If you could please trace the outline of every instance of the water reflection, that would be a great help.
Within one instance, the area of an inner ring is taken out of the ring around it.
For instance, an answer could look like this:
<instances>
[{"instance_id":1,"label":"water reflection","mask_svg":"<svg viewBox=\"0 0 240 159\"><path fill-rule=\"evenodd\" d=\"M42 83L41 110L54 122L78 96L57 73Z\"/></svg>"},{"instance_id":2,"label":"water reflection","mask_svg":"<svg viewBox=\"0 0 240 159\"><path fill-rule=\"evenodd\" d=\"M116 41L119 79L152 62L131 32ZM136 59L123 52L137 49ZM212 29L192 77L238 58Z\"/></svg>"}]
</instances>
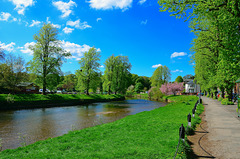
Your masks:
<instances>
[{"instance_id":1,"label":"water reflection","mask_svg":"<svg viewBox=\"0 0 240 159\"><path fill-rule=\"evenodd\" d=\"M72 130L81 129L93 126L104 123L112 122L121 118L144 111L148 111L166 105L163 103L145 100L141 100L129 100L113 102L103 103L97 103L86 105L77 106L69 107L49 108L39 109L26 110L10 111L0 111L0 138L2 139L2 143L3 149L16 148L22 145L20 143L25 143L29 144L37 141L46 139L50 137L54 137L62 135Z\"/></svg>"}]
</instances>

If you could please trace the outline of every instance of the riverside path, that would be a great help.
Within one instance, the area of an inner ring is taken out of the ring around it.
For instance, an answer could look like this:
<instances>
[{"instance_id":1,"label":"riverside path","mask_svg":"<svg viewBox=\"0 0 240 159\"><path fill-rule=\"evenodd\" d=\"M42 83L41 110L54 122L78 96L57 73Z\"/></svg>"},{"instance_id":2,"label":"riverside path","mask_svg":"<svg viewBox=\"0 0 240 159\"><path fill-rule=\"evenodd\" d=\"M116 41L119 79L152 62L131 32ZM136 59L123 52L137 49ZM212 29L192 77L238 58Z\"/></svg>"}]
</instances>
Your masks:
<instances>
[{"instance_id":1,"label":"riverside path","mask_svg":"<svg viewBox=\"0 0 240 159\"><path fill-rule=\"evenodd\" d=\"M236 110L237 105L222 105L219 101L209 98L203 96L202 98L205 109L205 113L203 116L203 121L200 125L196 131L198 135L197 143L194 143L195 147L195 153L198 158L208 158L231 159L240 159L240 118L237 117Z\"/></svg>"}]
</instances>

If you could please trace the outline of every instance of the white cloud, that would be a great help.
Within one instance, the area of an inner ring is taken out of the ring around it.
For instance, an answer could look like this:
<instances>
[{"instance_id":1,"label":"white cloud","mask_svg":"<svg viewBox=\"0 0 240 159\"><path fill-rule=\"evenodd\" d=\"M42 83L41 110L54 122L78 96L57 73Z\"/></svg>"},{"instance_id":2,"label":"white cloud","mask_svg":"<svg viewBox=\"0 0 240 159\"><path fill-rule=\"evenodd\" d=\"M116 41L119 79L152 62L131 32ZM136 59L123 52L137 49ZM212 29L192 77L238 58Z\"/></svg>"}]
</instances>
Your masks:
<instances>
[{"instance_id":1,"label":"white cloud","mask_svg":"<svg viewBox=\"0 0 240 159\"><path fill-rule=\"evenodd\" d=\"M51 25L56 28L60 29L61 27L62 26L58 24L54 24L52 23Z\"/></svg>"},{"instance_id":2,"label":"white cloud","mask_svg":"<svg viewBox=\"0 0 240 159\"><path fill-rule=\"evenodd\" d=\"M33 55L33 51L28 48L31 46L33 46L37 43L33 42L27 43L29 42L27 42L23 47L19 47L20 51L23 53Z\"/></svg>"},{"instance_id":3,"label":"white cloud","mask_svg":"<svg viewBox=\"0 0 240 159\"><path fill-rule=\"evenodd\" d=\"M11 17L11 14L6 12L1 12L0 17L0 21L8 21L9 17Z\"/></svg>"},{"instance_id":4,"label":"white cloud","mask_svg":"<svg viewBox=\"0 0 240 159\"><path fill-rule=\"evenodd\" d=\"M37 21L33 20L32 19L32 24L28 27L39 26L40 23L41 25L41 22L36 20Z\"/></svg>"},{"instance_id":5,"label":"white cloud","mask_svg":"<svg viewBox=\"0 0 240 159\"><path fill-rule=\"evenodd\" d=\"M75 29L66 27L63 29L64 33L68 34L73 32L72 31Z\"/></svg>"},{"instance_id":6,"label":"white cloud","mask_svg":"<svg viewBox=\"0 0 240 159\"><path fill-rule=\"evenodd\" d=\"M75 6L77 6L77 5L74 1L70 0L68 3L61 1L56 1L51 3L56 7L56 8L62 12L62 13L61 17L64 18L69 16L72 12L72 8Z\"/></svg>"},{"instance_id":7,"label":"white cloud","mask_svg":"<svg viewBox=\"0 0 240 159\"><path fill-rule=\"evenodd\" d=\"M35 2L34 0L8 0L10 1L16 6L15 9L16 11L17 9L18 14L20 14L24 15L24 13L25 9L29 6L33 6Z\"/></svg>"},{"instance_id":8,"label":"white cloud","mask_svg":"<svg viewBox=\"0 0 240 159\"><path fill-rule=\"evenodd\" d=\"M175 53L171 54L171 58L173 58L181 56L186 56L188 54L184 52L173 52Z\"/></svg>"},{"instance_id":9,"label":"white cloud","mask_svg":"<svg viewBox=\"0 0 240 159\"><path fill-rule=\"evenodd\" d=\"M131 7L132 3L133 0L91 0L87 2L91 3L90 4L90 7L96 9L100 9L104 10L111 9L120 9L124 11Z\"/></svg>"},{"instance_id":10,"label":"white cloud","mask_svg":"<svg viewBox=\"0 0 240 159\"><path fill-rule=\"evenodd\" d=\"M50 23L52 22L48 19L50 18L48 16L46 20L47 24L50 24L54 27L60 29L61 27L61 25L57 24Z\"/></svg>"},{"instance_id":11,"label":"white cloud","mask_svg":"<svg viewBox=\"0 0 240 159\"><path fill-rule=\"evenodd\" d=\"M15 49L14 48L15 43L13 42L12 42L8 44L2 43L0 40L0 48L9 52L11 52Z\"/></svg>"},{"instance_id":12,"label":"white cloud","mask_svg":"<svg viewBox=\"0 0 240 159\"><path fill-rule=\"evenodd\" d=\"M66 41L66 43L63 39L62 43L62 47L67 51L71 53L73 55L69 58L73 58L77 60L80 60L84 53L85 52L89 51L90 47L91 48L90 46L85 44L83 45L81 45L73 43ZM98 51L100 51L99 47L97 50Z\"/></svg>"},{"instance_id":13,"label":"white cloud","mask_svg":"<svg viewBox=\"0 0 240 159\"><path fill-rule=\"evenodd\" d=\"M177 69L170 72L176 73L174 72L184 72L181 70Z\"/></svg>"},{"instance_id":14,"label":"white cloud","mask_svg":"<svg viewBox=\"0 0 240 159\"><path fill-rule=\"evenodd\" d=\"M97 18L96 21L99 22L97 21L102 21L102 18Z\"/></svg>"},{"instance_id":15,"label":"white cloud","mask_svg":"<svg viewBox=\"0 0 240 159\"><path fill-rule=\"evenodd\" d=\"M148 21L149 20L144 20L146 21L141 21L141 24L146 25Z\"/></svg>"},{"instance_id":16,"label":"white cloud","mask_svg":"<svg viewBox=\"0 0 240 159\"><path fill-rule=\"evenodd\" d=\"M100 68L104 68L104 65L101 65Z\"/></svg>"},{"instance_id":17,"label":"white cloud","mask_svg":"<svg viewBox=\"0 0 240 159\"><path fill-rule=\"evenodd\" d=\"M157 68L163 65L159 64L155 64L157 65L153 65L152 68Z\"/></svg>"},{"instance_id":18,"label":"white cloud","mask_svg":"<svg viewBox=\"0 0 240 159\"><path fill-rule=\"evenodd\" d=\"M138 4L139 3L141 5L147 1L145 0L139 0Z\"/></svg>"},{"instance_id":19,"label":"white cloud","mask_svg":"<svg viewBox=\"0 0 240 159\"><path fill-rule=\"evenodd\" d=\"M17 21L17 18L13 18L13 21Z\"/></svg>"},{"instance_id":20,"label":"white cloud","mask_svg":"<svg viewBox=\"0 0 240 159\"><path fill-rule=\"evenodd\" d=\"M85 20L82 24L80 21L80 19L79 19L75 21L67 21L66 25L68 26L75 27L75 28L83 30L87 28L92 28L92 26L88 25L86 21Z\"/></svg>"}]
</instances>

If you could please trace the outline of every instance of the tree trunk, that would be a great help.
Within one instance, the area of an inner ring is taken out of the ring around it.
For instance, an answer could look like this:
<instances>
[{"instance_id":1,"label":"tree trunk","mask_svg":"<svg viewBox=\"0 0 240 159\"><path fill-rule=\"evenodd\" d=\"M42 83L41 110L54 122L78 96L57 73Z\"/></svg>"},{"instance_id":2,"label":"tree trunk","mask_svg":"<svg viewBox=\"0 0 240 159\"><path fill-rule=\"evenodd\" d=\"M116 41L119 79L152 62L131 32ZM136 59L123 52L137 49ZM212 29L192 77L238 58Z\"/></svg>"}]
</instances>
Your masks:
<instances>
[{"instance_id":1,"label":"tree trunk","mask_svg":"<svg viewBox=\"0 0 240 159\"><path fill-rule=\"evenodd\" d=\"M224 98L224 88L220 88L221 92L221 97Z\"/></svg>"},{"instance_id":2,"label":"tree trunk","mask_svg":"<svg viewBox=\"0 0 240 159\"><path fill-rule=\"evenodd\" d=\"M89 91L90 79L88 78L87 82L86 95L89 95Z\"/></svg>"},{"instance_id":3,"label":"tree trunk","mask_svg":"<svg viewBox=\"0 0 240 159\"><path fill-rule=\"evenodd\" d=\"M46 66L44 63L43 68L43 86L42 95L46 95Z\"/></svg>"}]
</instances>

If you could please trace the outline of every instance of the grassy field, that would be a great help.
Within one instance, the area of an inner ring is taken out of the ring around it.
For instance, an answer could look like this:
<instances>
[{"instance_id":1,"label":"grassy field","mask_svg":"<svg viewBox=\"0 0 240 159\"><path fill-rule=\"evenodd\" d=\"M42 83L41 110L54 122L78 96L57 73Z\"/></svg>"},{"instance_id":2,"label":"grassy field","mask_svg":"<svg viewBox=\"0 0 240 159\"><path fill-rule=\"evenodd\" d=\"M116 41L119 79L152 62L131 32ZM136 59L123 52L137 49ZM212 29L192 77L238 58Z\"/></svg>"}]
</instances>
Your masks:
<instances>
[{"instance_id":1,"label":"grassy field","mask_svg":"<svg viewBox=\"0 0 240 159\"><path fill-rule=\"evenodd\" d=\"M99 94L91 95L77 94L50 94L46 95L38 94L17 94L13 95L10 95L10 96L15 102L22 101L39 101L46 100L44 101L51 100L66 100L83 99L112 99L118 97L120 97L120 95L97 95ZM0 101L4 102L5 100L6 102L9 95L7 94L0 94Z\"/></svg>"},{"instance_id":2,"label":"grassy field","mask_svg":"<svg viewBox=\"0 0 240 159\"><path fill-rule=\"evenodd\" d=\"M135 115L131 115L115 122L101 125L76 131L72 131L65 135L54 138L50 138L44 141L39 141L31 145L11 150L6 150L0 153L0 159L19 158L148 158L173 158L175 153L179 138L179 128L182 123L186 126L187 124L187 114L190 113L197 99L195 96L175 96L173 97L168 97L175 103L170 103L166 106L150 111L142 112ZM180 149L176 158L187 158L188 149L181 144ZM192 122L196 124L201 121L198 115ZM203 112L203 105L198 105L198 113Z\"/></svg>"}]
</instances>

